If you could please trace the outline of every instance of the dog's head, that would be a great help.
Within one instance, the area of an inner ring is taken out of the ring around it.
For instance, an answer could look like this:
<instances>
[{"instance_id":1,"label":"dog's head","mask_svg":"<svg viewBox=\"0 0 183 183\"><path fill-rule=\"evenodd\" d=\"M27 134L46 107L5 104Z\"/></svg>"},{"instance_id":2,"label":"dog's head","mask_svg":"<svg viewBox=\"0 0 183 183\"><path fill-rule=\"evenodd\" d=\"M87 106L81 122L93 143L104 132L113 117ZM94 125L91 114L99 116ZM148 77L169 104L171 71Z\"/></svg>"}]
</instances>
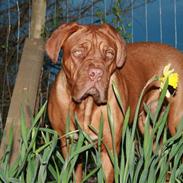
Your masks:
<instances>
[{"instance_id":1,"label":"dog's head","mask_svg":"<svg viewBox=\"0 0 183 183\"><path fill-rule=\"evenodd\" d=\"M108 90L110 77L117 67L121 68L124 63L126 54L125 49L125 42L115 30L112 26L106 24L98 25L80 25L76 23L67 23L69 24L64 24L54 31L50 38L48 40L46 44L46 50L48 55L53 62L57 62L58 57L60 49L63 48L63 67L71 92L72 97L76 102L80 102L89 95L93 97L95 102L98 104L106 103L107 101Z\"/></svg>"}]
</instances>

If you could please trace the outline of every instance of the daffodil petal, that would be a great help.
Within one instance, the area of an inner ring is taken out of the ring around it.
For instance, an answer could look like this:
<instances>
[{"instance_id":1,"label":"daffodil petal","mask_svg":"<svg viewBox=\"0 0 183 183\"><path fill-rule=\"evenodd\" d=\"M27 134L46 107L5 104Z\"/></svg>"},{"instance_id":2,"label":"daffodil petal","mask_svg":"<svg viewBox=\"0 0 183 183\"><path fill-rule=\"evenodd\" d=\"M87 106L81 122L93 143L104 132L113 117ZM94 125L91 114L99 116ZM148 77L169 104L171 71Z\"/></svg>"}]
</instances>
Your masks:
<instances>
[{"instance_id":1,"label":"daffodil petal","mask_svg":"<svg viewBox=\"0 0 183 183\"><path fill-rule=\"evenodd\" d=\"M169 64L165 66L163 71L163 75L165 75L168 71L170 68L171 64Z\"/></svg>"},{"instance_id":2,"label":"daffodil petal","mask_svg":"<svg viewBox=\"0 0 183 183\"><path fill-rule=\"evenodd\" d=\"M168 80L168 85L171 86L175 89L177 88L179 80L179 76L178 73L174 72L174 70L175 69L171 68L171 64L168 64L164 67L163 72L163 73L161 77L159 77L160 85L160 91L162 91L164 87L166 81ZM166 95L166 96L168 99L171 95L172 94L168 91L170 90L167 90Z\"/></svg>"},{"instance_id":3,"label":"daffodil petal","mask_svg":"<svg viewBox=\"0 0 183 183\"><path fill-rule=\"evenodd\" d=\"M171 95L169 91L167 89L166 96L168 98L170 98Z\"/></svg>"},{"instance_id":4,"label":"daffodil petal","mask_svg":"<svg viewBox=\"0 0 183 183\"><path fill-rule=\"evenodd\" d=\"M171 69L170 71L171 64L167 64L169 65L166 65L163 71L164 78L165 76L166 78L175 71L173 70L175 69Z\"/></svg>"},{"instance_id":5,"label":"daffodil petal","mask_svg":"<svg viewBox=\"0 0 183 183\"><path fill-rule=\"evenodd\" d=\"M179 81L179 77L178 73L174 73L170 75L169 78L169 83L168 84L174 88L175 89L176 89Z\"/></svg>"}]
</instances>

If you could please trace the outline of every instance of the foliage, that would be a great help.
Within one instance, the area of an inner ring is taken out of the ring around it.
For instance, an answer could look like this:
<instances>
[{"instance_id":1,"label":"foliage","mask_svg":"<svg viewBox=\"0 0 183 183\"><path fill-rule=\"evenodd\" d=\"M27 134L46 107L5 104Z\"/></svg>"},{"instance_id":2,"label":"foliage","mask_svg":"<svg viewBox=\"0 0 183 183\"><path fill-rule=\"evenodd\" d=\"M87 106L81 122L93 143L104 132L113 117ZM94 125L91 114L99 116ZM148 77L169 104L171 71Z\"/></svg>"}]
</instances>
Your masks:
<instances>
[{"instance_id":1,"label":"foliage","mask_svg":"<svg viewBox=\"0 0 183 183\"><path fill-rule=\"evenodd\" d=\"M131 28L131 24L129 23L126 24L124 20L125 20L125 18L123 10L121 7L121 0L117 0L112 9L112 10L114 17L112 21L115 26L117 31L120 32L122 37L127 41L129 41L130 40L132 36L130 32L129 34L128 30Z\"/></svg>"},{"instance_id":2,"label":"foliage","mask_svg":"<svg viewBox=\"0 0 183 183\"><path fill-rule=\"evenodd\" d=\"M76 142L72 137L74 132L68 132L65 136L70 144L69 154L65 160L61 154L57 145L59 138L56 132L48 128L41 128L39 125L39 120L45 109L46 105L45 103L38 113L34 118L30 129L25 127L25 121L22 114L21 125L21 134L22 138L20 152L17 160L10 166L8 163L10 156L11 147L13 138L10 138L10 142L4 157L1 161L0 168L0 181L3 182L59 182L74 182L75 178L74 168L79 158L79 155L82 154L84 164L83 173L84 175L82 183L90 179L95 179L99 182L105 182L105 178L101 164L101 149L103 133L103 117L101 114L100 126L98 133L98 140L95 144L90 138L80 127L77 117L75 115L75 120L78 127L78 139ZM142 139L138 132L137 127L139 111L143 95L149 83L157 79L158 78L152 78L144 88L138 102L132 128L129 124L130 108L126 111L122 134L122 138L120 158L118 158L114 147L112 152L108 152L115 171L115 182L128 183L132 182L135 183L160 183L168 181L172 183L176 182L177 183L183 182L183 166L181 162L183 155L183 122L182 120L176 134L172 137L168 136L166 125L169 109L169 105L160 116L161 109L168 85L167 81L164 88L162 91L155 114L151 114L148 106L144 106L147 113L144 136ZM107 106L109 122L112 137L113 139L114 129L112 128L113 118L111 112L111 106ZM113 83L114 92L121 108L123 110L122 102L115 83ZM150 125L153 128L150 130ZM67 122L69 125L69 118Z\"/></svg>"},{"instance_id":3,"label":"foliage","mask_svg":"<svg viewBox=\"0 0 183 183\"><path fill-rule=\"evenodd\" d=\"M122 1L123 0L118 0L114 2L114 4L111 9L112 11L111 15L112 15L112 21L108 19L110 19L108 16L107 17L103 11L99 10L96 12L96 16L99 18L101 23L111 23L121 35L127 42L130 41L130 40L132 36L130 32L129 31L131 27L131 24L126 22L128 22L128 21L125 15L126 15L127 9L121 7Z\"/></svg>"}]
</instances>

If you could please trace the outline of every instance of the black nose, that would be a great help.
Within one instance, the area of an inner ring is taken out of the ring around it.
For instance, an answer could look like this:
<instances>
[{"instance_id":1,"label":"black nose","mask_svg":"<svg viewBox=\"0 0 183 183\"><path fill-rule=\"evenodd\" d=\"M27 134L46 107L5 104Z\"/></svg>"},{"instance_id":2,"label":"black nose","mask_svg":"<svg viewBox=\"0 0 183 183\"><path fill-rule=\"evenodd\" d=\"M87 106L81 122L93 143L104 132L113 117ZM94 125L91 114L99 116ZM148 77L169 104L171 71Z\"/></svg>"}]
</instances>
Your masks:
<instances>
[{"instance_id":1,"label":"black nose","mask_svg":"<svg viewBox=\"0 0 183 183\"><path fill-rule=\"evenodd\" d=\"M103 70L99 68L90 68L89 71L89 78L93 81L97 81L101 80L101 78L103 74Z\"/></svg>"}]
</instances>

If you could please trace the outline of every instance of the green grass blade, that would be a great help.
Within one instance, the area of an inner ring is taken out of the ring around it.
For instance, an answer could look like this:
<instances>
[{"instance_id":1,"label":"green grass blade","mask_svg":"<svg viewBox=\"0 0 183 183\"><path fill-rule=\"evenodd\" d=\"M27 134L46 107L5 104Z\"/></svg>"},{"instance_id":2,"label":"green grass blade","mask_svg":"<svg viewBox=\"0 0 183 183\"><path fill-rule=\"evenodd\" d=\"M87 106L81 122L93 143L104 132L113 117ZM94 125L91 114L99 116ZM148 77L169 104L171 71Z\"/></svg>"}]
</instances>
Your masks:
<instances>
[{"instance_id":1,"label":"green grass blade","mask_svg":"<svg viewBox=\"0 0 183 183\"><path fill-rule=\"evenodd\" d=\"M148 87L150 84L158 79L157 76L153 76L152 78L148 80L148 81L142 90L141 94L140 94L138 102L136 107L135 114L133 122L132 131L132 139L134 139L136 128L139 116L139 112L141 104L144 94L148 88Z\"/></svg>"},{"instance_id":2,"label":"green grass blade","mask_svg":"<svg viewBox=\"0 0 183 183\"><path fill-rule=\"evenodd\" d=\"M36 181L38 171L39 165L39 161L38 157L34 158L31 158L29 155L28 159L27 170L26 178L26 182L33 183Z\"/></svg>"},{"instance_id":3,"label":"green grass blade","mask_svg":"<svg viewBox=\"0 0 183 183\"><path fill-rule=\"evenodd\" d=\"M156 109L156 111L154 115L154 119L153 117L154 121L153 119L153 124L155 124L157 120L159 115L162 108L163 103L167 92L168 86L168 80L166 80L163 90L162 90L158 101L158 105Z\"/></svg>"},{"instance_id":4,"label":"green grass blade","mask_svg":"<svg viewBox=\"0 0 183 183\"><path fill-rule=\"evenodd\" d=\"M165 182L168 169L169 168L168 163L168 154L165 154L159 161L156 171L156 175L159 175L157 177L157 183L160 183ZM157 174L158 170L160 172Z\"/></svg>"},{"instance_id":5,"label":"green grass blade","mask_svg":"<svg viewBox=\"0 0 183 183\"><path fill-rule=\"evenodd\" d=\"M38 123L40 118L41 118L43 114L46 109L47 103L47 101L46 101L36 115L33 119L32 129L37 123Z\"/></svg>"},{"instance_id":6,"label":"green grass blade","mask_svg":"<svg viewBox=\"0 0 183 183\"><path fill-rule=\"evenodd\" d=\"M170 182L175 182L176 177L176 173L178 166L179 162L180 164L183 157L183 143L180 141L178 145L179 150L176 152L174 160L174 164L173 168L171 172ZM182 146L179 146L180 145Z\"/></svg>"},{"instance_id":7,"label":"green grass blade","mask_svg":"<svg viewBox=\"0 0 183 183\"><path fill-rule=\"evenodd\" d=\"M150 122L149 115L148 113L146 119L145 124L144 139L143 149L144 151L145 165L145 169L146 169L150 168L147 166L150 165L150 161L152 153L153 141L152 132L150 130Z\"/></svg>"},{"instance_id":8,"label":"green grass blade","mask_svg":"<svg viewBox=\"0 0 183 183\"><path fill-rule=\"evenodd\" d=\"M107 109L108 119L110 129L112 141L113 158L114 162L113 160L114 172L114 176L115 182L119 182L118 178L120 177L118 176L119 174L118 158L116 150L116 142L115 135L114 126L115 122L112 115L111 109L109 105L107 105Z\"/></svg>"},{"instance_id":9,"label":"green grass blade","mask_svg":"<svg viewBox=\"0 0 183 183\"><path fill-rule=\"evenodd\" d=\"M137 163L135 170L135 172L134 176L132 180L134 180L131 182L135 183L138 183L139 182L139 178L141 173L141 171L143 167L144 162L144 158L142 157L141 156Z\"/></svg>"},{"instance_id":10,"label":"green grass blade","mask_svg":"<svg viewBox=\"0 0 183 183\"><path fill-rule=\"evenodd\" d=\"M159 159L157 158L153 158L152 162L150 166L147 180L147 183L157 183L155 182L156 178L156 167L158 163Z\"/></svg>"},{"instance_id":11,"label":"green grass blade","mask_svg":"<svg viewBox=\"0 0 183 183\"><path fill-rule=\"evenodd\" d=\"M27 148L28 144L27 143L28 141L27 136L28 130L26 124L25 118L25 114L23 110L21 110L21 120L20 118L21 126L21 135L25 148ZM22 155L23 157L25 156L23 155Z\"/></svg>"},{"instance_id":12,"label":"green grass blade","mask_svg":"<svg viewBox=\"0 0 183 183\"><path fill-rule=\"evenodd\" d=\"M123 115L124 116L125 116L125 112L122 102L118 87L117 86L115 82L113 80L112 85L113 91L115 95L119 105L122 113Z\"/></svg>"}]
</instances>

